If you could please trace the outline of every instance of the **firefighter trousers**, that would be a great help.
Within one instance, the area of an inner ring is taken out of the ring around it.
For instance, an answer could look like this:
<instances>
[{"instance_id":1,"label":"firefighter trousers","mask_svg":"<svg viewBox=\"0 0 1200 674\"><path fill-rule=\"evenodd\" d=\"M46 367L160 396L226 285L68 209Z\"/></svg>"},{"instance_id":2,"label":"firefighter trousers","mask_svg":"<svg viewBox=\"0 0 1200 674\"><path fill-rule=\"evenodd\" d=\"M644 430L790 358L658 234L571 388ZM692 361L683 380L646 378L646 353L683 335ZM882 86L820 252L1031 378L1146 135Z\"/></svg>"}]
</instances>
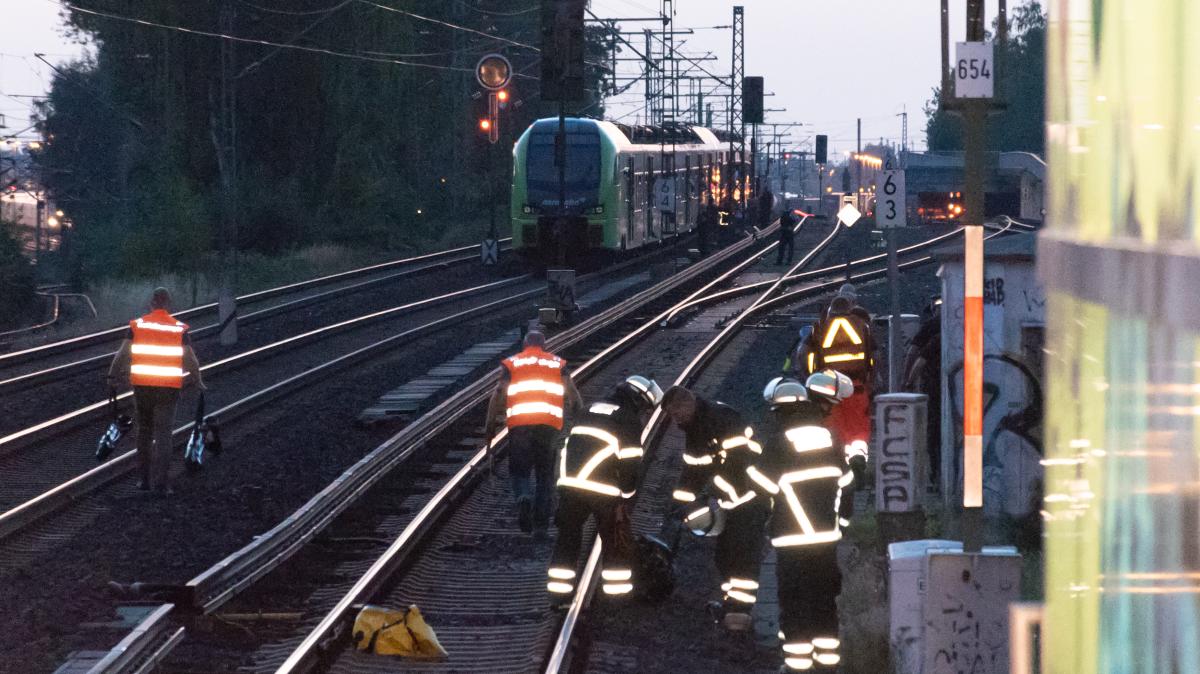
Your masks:
<instances>
[{"instance_id":1,"label":"firefighter trousers","mask_svg":"<svg viewBox=\"0 0 1200 674\"><path fill-rule=\"evenodd\" d=\"M771 510L766 499L760 496L727 512L725 527L717 539L714 561L721 577L725 610L748 613L757 599L759 569L766 522Z\"/></svg>"},{"instance_id":2,"label":"firefighter trousers","mask_svg":"<svg viewBox=\"0 0 1200 674\"><path fill-rule=\"evenodd\" d=\"M786 666L792 670L836 670L840 657L839 626L836 599L841 590L841 575L837 562L837 543L780 547L776 549L776 567L780 613L780 630Z\"/></svg>"},{"instance_id":3,"label":"firefighter trousers","mask_svg":"<svg viewBox=\"0 0 1200 674\"><path fill-rule=\"evenodd\" d=\"M621 498L589 493L579 489L560 487L558 491L558 507L555 519L557 538L551 560L548 589L553 593L562 594L573 592L575 588L575 573L582 545L584 528L589 518L595 516L596 530L602 541L602 569L603 592L612 595L627 594L633 590L629 520L623 513L624 503Z\"/></svg>"}]
</instances>

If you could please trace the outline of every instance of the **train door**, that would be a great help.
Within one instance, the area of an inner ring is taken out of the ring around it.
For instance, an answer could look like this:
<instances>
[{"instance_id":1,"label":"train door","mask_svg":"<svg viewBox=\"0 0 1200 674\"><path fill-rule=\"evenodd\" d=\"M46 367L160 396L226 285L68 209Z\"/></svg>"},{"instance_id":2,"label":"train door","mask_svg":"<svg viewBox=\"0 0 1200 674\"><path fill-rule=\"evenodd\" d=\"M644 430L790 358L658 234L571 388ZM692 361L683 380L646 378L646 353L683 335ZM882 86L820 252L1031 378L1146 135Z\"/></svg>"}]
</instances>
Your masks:
<instances>
[{"instance_id":1,"label":"train door","mask_svg":"<svg viewBox=\"0 0 1200 674\"><path fill-rule=\"evenodd\" d=\"M634 157L625 157L625 234L623 238L625 245L631 248L635 246L634 239L634 205L636 197L637 172L634 168Z\"/></svg>"},{"instance_id":2,"label":"train door","mask_svg":"<svg viewBox=\"0 0 1200 674\"><path fill-rule=\"evenodd\" d=\"M654 162L652 156L646 155L646 166L647 166L645 178L646 190L645 200L643 202L645 209L645 231L646 239L649 240L658 238L654 228Z\"/></svg>"},{"instance_id":3,"label":"train door","mask_svg":"<svg viewBox=\"0 0 1200 674\"><path fill-rule=\"evenodd\" d=\"M692 206L691 202L692 186L692 164L690 155L685 155L683 186L683 228L685 231L690 230L690 226L692 222Z\"/></svg>"}]
</instances>

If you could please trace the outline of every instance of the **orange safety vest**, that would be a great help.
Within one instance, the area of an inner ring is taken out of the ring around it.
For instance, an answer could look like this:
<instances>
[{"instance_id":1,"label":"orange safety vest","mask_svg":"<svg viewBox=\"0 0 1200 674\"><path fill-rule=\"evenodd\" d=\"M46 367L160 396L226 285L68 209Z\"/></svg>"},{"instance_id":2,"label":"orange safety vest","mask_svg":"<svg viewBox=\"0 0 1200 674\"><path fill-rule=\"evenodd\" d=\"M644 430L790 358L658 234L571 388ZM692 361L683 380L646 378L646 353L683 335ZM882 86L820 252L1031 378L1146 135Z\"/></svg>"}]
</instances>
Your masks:
<instances>
[{"instance_id":1,"label":"orange safety vest","mask_svg":"<svg viewBox=\"0 0 1200 674\"><path fill-rule=\"evenodd\" d=\"M566 361L537 347L527 347L522 352L501 361L511 376L506 393L507 406L506 413L506 424L509 428L531 425L545 425L561 430L563 423L564 389L562 371Z\"/></svg>"},{"instance_id":2,"label":"orange safety vest","mask_svg":"<svg viewBox=\"0 0 1200 674\"><path fill-rule=\"evenodd\" d=\"M173 318L166 310L159 309L130 322L132 335L130 375L132 385L162 387L180 389L185 375L183 368L184 345L183 338L188 326Z\"/></svg>"}]
</instances>

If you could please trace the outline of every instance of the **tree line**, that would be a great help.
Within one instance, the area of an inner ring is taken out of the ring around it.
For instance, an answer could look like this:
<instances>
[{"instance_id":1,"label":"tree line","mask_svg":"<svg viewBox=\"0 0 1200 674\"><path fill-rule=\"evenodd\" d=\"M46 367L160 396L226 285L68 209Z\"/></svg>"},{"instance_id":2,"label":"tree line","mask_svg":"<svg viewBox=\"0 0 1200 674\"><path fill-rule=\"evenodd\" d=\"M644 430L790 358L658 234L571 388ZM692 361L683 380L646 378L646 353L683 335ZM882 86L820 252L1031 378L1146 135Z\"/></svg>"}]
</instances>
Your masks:
<instances>
[{"instance_id":1,"label":"tree line","mask_svg":"<svg viewBox=\"0 0 1200 674\"><path fill-rule=\"evenodd\" d=\"M988 116L986 149L993 151L1025 151L1044 156L1046 32L1046 14L1036 0L1012 9L1006 46L995 45L996 72L995 97L1005 107ZM940 86L933 89L933 96L925 108L927 145L930 151L959 151L963 150L962 117L937 106L941 95ZM988 39L992 39L998 25L994 21L993 30Z\"/></svg>"},{"instance_id":2,"label":"tree line","mask_svg":"<svg viewBox=\"0 0 1200 674\"><path fill-rule=\"evenodd\" d=\"M56 68L48 98L39 106L40 127L48 142L38 161L46 188L76 222L72 244L77 274L85 279L107 274L136 275L189 270L217 247L222 200L218 146L223 142L222 99L232 96L237 247L269 254L318 242L394 250L441 237L447 229L485 222L490 194L507 195L512 141L543 109L539 102L540 6L536 1L470 0L418 3L395 0L141 0L77 0L62 13L70 34L94 46L88 59ZM485 105L472 71L480 56L493 51L508 55L516 72L498 146L489 147L476 125ZM593 100L578 104L595 117L603 114L599 93L606 85L606 72L591 65L587 84ZM599 30L588 30L588 51L592 64L605 63L609 43ZM222 43L232 52L222 79Z\"/></svg>"}]
</instances>

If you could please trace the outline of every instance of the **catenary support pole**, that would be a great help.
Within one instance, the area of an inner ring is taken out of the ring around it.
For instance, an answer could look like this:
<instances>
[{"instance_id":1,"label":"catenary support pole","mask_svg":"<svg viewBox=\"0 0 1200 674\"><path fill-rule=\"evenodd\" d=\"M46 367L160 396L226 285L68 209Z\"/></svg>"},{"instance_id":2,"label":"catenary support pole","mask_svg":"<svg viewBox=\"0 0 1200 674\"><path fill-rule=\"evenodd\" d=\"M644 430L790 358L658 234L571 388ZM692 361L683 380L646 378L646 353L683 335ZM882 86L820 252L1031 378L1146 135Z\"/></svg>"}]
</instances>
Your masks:
<instances>
[{"instance_id":1,"label":"catenary support pole","mask_svg":"<svg viewBox=\"0 0 1200 674\"><path fill-rule=\"evenodd\" d=\"M887 271L890 296L889 303L890 315L888 331L887 353L888 365L888 393L895 393L899 391L900 362L898 362L900 337L899 333L900 327L899 288L900 278L898 264L898 227L889 227L886 232L887 242Z\"/></svg>"},{"instance_id":2,"label":"catenary support pole","mask_svg":"<svg viewBox=\"0 0 1200 674\"><path fill-rule=\"evenodd\" d=\"M964 154L965 172L964 328L963 409L964 454L963 461L963 552L979 552L982 547L982 400L983 378L983 266L984 176L985 126L988 101L981 99L962 99L965 106ZM983 0L967 0L967 41L984 41Z\"/></svg>"}]
</instances>

